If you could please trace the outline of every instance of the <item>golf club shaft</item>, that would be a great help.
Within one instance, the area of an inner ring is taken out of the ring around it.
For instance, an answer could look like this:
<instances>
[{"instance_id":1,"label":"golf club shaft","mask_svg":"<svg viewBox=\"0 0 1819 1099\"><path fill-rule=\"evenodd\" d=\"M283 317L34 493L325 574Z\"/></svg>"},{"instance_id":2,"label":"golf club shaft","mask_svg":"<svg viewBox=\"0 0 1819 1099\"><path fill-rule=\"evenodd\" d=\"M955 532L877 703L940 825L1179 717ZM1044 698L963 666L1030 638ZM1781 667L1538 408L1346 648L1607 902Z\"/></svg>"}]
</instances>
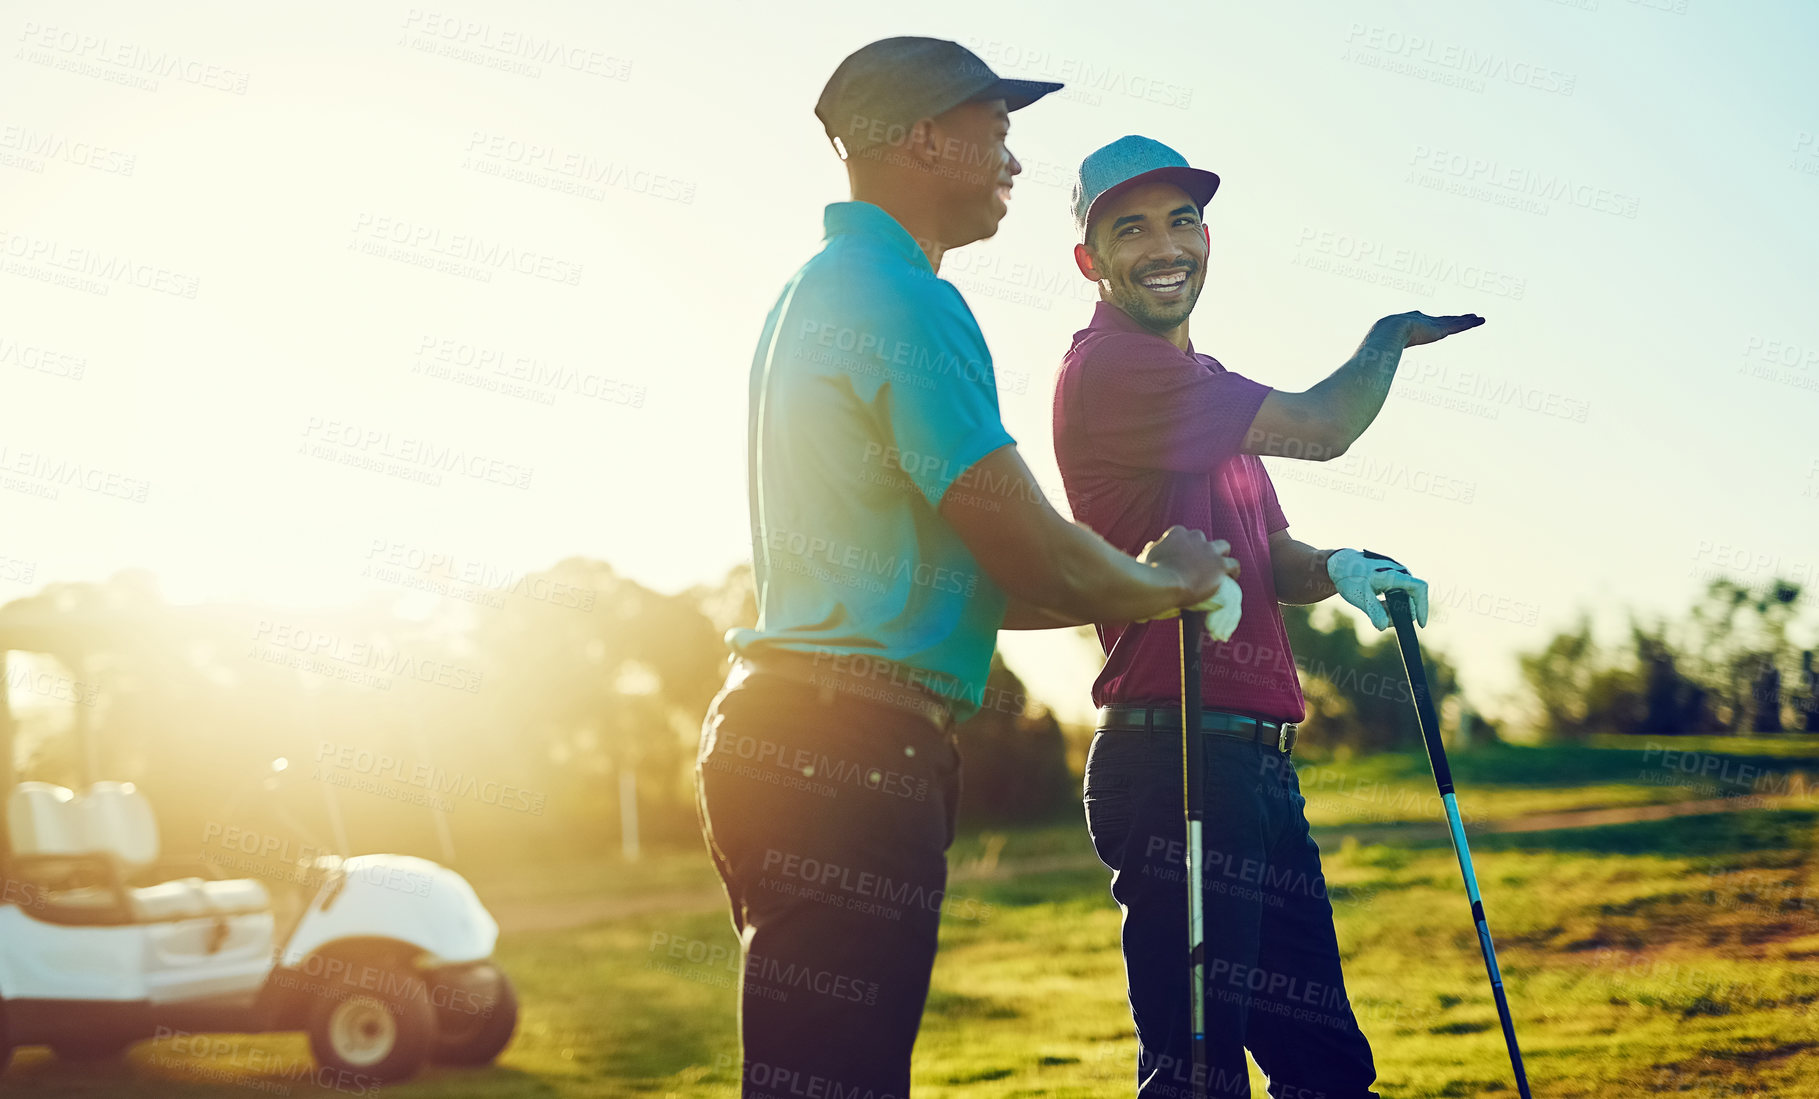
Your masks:
<instances>
[{"instance_id":1,"label":"golf club shaft","mask_svg":"<svg viewBox=\"0 0 1819 1099\"><path fill-rule=\"evenodd\" d=\"M1202 708L1201 642L1205 635L1206 611L1183 610L1179 616L1181 648L1184 800L1188 907L1190 1002L1193 1095L1198 1099L1205 1097L1208 1075L1205 1023L1205 943L1203 897L1202 827L1204 819L1203 790L1204 743L1200 731Z\"/></svg>"},{"instance_id":2,"label":"golf club shaft","mask_svg":"<svg viewBox=\"0 0 1819 1099\"><path fill-rule=\"evenodd\" d=\"M1385 602L1393 623L1414 701L1421 730L1448 821L1450 835L1466 887L1480 943L1521 1099L1530 1099L1530 1092L1514 1029L1513 1021L1484 913L1482 901L1456 799L1455 790L1439 732L1437 716L1415 634L1408 594L1401 591L1387 592Z\"/></svg>"}]
</instances>

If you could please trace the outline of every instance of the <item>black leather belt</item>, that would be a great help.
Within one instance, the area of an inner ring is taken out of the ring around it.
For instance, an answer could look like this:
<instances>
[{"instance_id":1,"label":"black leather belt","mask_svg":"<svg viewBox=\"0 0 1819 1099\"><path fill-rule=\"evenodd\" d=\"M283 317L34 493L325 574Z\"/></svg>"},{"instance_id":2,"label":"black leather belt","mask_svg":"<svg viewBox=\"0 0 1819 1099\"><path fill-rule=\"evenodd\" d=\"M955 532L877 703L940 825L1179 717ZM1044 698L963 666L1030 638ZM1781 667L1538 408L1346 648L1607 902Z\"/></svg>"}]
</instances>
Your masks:
<instances>
[{"instance_id":1,"label":"black leather belt","mask_svg":"<svg viewBox=\"0 0 1819 1099\"><path fill-rule=\"evenodd\" d=\"M838 674L832 671L832 661L817 662L813 655L777 652L757 658L747 656L737 657L728 685L753 675L772 676L811 690L818 702L825 705L839 698L885 706L912 714L929 723L937 733L951 735L954 724L951 708L933 695L919 688Z\"/></svg>"},{"instance_id":2,"label":"black leather belt","mask_svg":"<svg viewBox=\"0 0 1819 1099\"><path fill-rule=\"evenodd\" d=\"M1298 727L1293 723L1270 721L1249 716L1219 711L1202 711L1202 732L1234 736L1286 754L1293 750ZM1099 709L1098 714L1099 730L1109 732L1179 732L1182 727L1180 708L1176 706L1147 706L1131 704L1116 704Z\"/></svg>"}]
</instances>

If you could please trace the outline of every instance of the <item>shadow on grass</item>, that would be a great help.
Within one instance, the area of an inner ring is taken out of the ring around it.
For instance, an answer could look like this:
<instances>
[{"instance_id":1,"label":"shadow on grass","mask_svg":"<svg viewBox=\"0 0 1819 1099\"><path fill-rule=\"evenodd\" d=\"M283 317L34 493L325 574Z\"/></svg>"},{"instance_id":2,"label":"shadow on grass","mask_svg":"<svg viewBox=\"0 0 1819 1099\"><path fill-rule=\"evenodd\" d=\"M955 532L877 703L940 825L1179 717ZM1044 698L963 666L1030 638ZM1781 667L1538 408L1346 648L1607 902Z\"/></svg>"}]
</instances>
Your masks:
<instances>
[{"instance_id":1,"label":"shadow on grass","mask_svg":"<svg viewBox=\"0 0 1819 1099\"><path fill-rule=\"evenodd\" d=\"M1567 743L1533 746L1498 744L1448 752L1448 763L1461 789L1479 787L1556 788L1575 786L1634 783L1650 772L1684 773L1687 782L1710 781L1713 774L1786 775L1796 771L1819 769L1819 754L1805 752L1786 754L1788 745L1777 745L1775 750L1743 740L1714 749L1710 739L1638 736L1629 739L1634 743L1596 745ZM1423 751L1377 753L1347 761L1311 760L1298 764L1337 768L1376 781L1432 781L1432 769Z\"/></svg>"},{"instance_id":2,"label":"shadow on grass","mask_svg":"<svg viewBox=\"0 0 1819 1099\"><path fill-rule=\"evenodd\" d=\"M137 1042L120 1060L97 1063L62 1062L47 1049L26 1047L16 1050L10 1071L0 1074L0 1090L39 1097L132 1095L163 1099L244 1099L251 1095L383 1094L403 1099L479 1095L509 1099L550 1099L558 1091L532 1073L500 1065L477 1069L427 1068L411 1080L381 1087L349 1073L337 1080L333 1070L320 1069L308 1059L270 1057L259 1051L253 1035L218 1035L228 1043L244 1039L237 1053L225 1057L176 1063L156 1042Z\"/></svg>"},{"instance_id":3,"label":"shadow on grass","mask_svg":"<svg viewBox=\"0 0 1819 1099\"><path fill-rule=\"evenodd\" d=\"M967 892L992 905L1012 908L1039 904L1098 908L1100 900L1107 906L1116 907L1110 893L1110 871L1096 864L1090 867L1029 873L1003 880L966 883Z\"/></svg>"},{"instance_id":4,"label":"shadow on grass","mask_svg":"<svg viewBox=\"0 0 1819 1099\"><path fill-rule=\"evenodd\" d=\"M568 1083L562 1093L574 1095L573 1082L607 1080L663 1091L676 1089L678 1076L707 1066L713 1076L737 1078L739 946L726 912L713 911L650 915L568 931L524 934L501 944L502 964L537 996L524 995L525 1013L507 1058L534 1071L546 1071Z\"/></svg>"},{"instance_id":5,"label":"shadow on grass","mask_svg":"<svg viewBox=\"0 0 1819 1099\"><path fill-rule=\"evenodd\" d=\"M1752 856L1741 861L1768 865L1783 862L1774 855L1811 846L1819 820L1819 810L1789 808L1730 811L1636 822L1508 833L1488 832L1468 825L1468 844L1474 853L1505 851L1550 852L1607 855L1654 855L1671 858L1706 856ZM1363 833L1368 839L1361 857L1369 864L1389 869L1405 867L1415 856L1452 847L1443 822L1420 821L1361 826L1345 825L1316 826L1313 833L1324 854L1339 850L1345 836Z\"/></svg>"},{"instance_id":6,"label":"shadow on grass","mask_svg":"<svg viewBox=\"0 0 1819 1099\"><path fill-rule=\"evenodd\" d=\"M558 1090L534 1073L510 1067L494 1066L483 1070L432 1069L408 1082L370 1089L368 1095L382 1094L389 1099L451 1099L458 1096L485 1096L491 1099L548 1099L559 1094ZM310 1093L300 1089L293 1089L293 1095ZM323 1094L335 1094L325 1087ZM344 1095L347 1089L335 1089Z\"/></svg>"},{"instance_id":7,"label":"shadow on grass","mask_svg":"<svg viewBox=\"0 0 1819 1099\"><path fill-rule=\"evenodd\" d=\"M973 996L939 988L932 988L927 1001L926 1014L949 1018L974 1019L1012 1019L1021 1017L1023 1013L1015 1004L987 997Z\"/></svg>"}]
</instances>

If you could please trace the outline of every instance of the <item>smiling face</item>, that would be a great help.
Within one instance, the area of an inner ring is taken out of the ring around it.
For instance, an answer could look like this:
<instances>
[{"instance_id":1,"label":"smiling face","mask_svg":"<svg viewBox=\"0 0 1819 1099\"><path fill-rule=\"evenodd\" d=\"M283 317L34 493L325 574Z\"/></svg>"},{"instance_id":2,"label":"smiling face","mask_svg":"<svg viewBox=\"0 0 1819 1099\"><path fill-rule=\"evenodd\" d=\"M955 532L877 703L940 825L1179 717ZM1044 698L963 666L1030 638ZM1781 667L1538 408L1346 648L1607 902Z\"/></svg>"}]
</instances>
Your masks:
<instances>
[{"instance_id":1,"label":"smiling face","mask_svg":"<svg viewBox=\"0 0 1819 1099\"><path fill-rule=\"evenodd\" d=\"M1005 99L999 98L966 102L932 117L921 118L890 142L871 145L845 158L854 200L869 201L887 210L917 239L938 273L941 253L993 236L1006 213L1014 179L1023 169L1006 145L1010 119Z\"/></svg>"},{"instance_id":2,"label":"smiling face","mask_svg":"<svg viewBox=\"0 0 1819 1099\"><path fill-rule=\"evenodd\" d=\"M1010 120L1004 99L966 102L934 117L927 144L929 184L941 193L942 242L950 249L993 236L1007 211L1013 179L1023 168L1006 146Z\"/></svg>"},{"instance_id":3,"label":"smiling face","mask_svg":"<svg viewBox=\"0 0 1819 1099\"><path fill-rule=\"evenodd\" d=\"M1208 242L1197 205L1180 187L1170 183L1151 180L1105 196L1094 211L1084 244L1076 246L1076 261L1085 276L1100 283L1103 296L1143 326L1162 335L1170 335L1188 320L1204 282Z\"/></svg>"}]
</instances>

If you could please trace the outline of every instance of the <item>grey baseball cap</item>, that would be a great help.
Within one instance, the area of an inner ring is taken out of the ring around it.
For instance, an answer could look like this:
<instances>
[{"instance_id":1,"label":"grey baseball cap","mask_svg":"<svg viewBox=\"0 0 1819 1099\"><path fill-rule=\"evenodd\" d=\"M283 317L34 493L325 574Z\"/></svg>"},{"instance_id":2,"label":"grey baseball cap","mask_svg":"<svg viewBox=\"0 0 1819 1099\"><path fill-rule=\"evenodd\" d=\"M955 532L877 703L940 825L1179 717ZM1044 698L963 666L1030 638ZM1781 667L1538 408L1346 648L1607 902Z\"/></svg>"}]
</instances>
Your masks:
<instances>
[{"instance_id":1,"label":"grey baseball cap","mask_svg":"<svg viewBox=\"0 0 1819 1099\"><path fill-rule=\"evenodd\" d=\"M1072 193L1074 217L1077 233L1082 241L1097 204L1109 193L1137 183L1158 180L1178 185L1202 210L1217 190L1220 180L1214 172L1190 167L1182 155L1162 143L1146 137L1127 135L1093 152L1082 161Z\"/></svg>"},{"instance_id":2,"label":"grey baseball cap","mask_svg":"<svg viewBox=\"0 0 1819 1099\"><path fill-rule=\"evenodd\" d=\"M1060 83L1000 78L973 52L953 41L924 37L893 37L869 43L844 59L827 82L814 110L832 142L847 155L886 141L900 140L919 119L933 117L964 103L984 99L1005 99L1007 110L1017 110L1064 86Z\"/></svg>"}]
</instances>

